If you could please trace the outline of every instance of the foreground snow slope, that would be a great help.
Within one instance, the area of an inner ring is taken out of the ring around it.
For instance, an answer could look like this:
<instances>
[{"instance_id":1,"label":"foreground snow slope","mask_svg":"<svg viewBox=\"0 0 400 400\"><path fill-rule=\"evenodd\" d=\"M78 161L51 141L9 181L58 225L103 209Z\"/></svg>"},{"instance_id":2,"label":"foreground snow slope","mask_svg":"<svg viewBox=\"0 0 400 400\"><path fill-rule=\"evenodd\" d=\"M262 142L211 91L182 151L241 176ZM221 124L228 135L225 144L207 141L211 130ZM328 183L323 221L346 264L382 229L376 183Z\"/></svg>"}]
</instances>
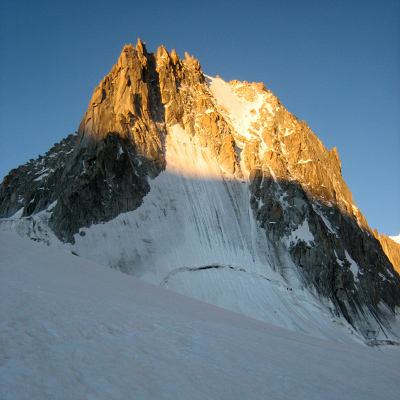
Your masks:
<instances>
[{"instance_id":1,"label":"foreground snow slope","mask_svg":"<svg viewBox=\"0 0 400 400\"><path fill-rule=\"evenodd\" d=\"M78 257L26 240L0 233L0 248L1 316L0 398L5 399L179 399L187 398L194 399L322 399L392 399L397 397L399 388L398 373L400 365L399 358L354 344L350 346L314 338L289 331L218 308L163 289Z\"/></svg>"}]
</instances>

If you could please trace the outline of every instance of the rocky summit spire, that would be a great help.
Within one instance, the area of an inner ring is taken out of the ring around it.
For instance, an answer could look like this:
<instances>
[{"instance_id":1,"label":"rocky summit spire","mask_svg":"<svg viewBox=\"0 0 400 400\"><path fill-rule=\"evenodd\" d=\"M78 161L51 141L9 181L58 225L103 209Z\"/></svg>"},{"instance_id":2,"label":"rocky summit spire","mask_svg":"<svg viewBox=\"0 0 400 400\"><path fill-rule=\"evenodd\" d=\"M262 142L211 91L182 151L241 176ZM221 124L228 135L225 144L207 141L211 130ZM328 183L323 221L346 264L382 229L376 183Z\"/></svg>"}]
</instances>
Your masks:
<instances>
[{"instance_id":1,"label":"rocky summit spire","mask_svg":"<svg viewBox=\"0 0 400 400\"><path fill-rule=\"evenodd\" d=\"M400 303L400 279L354 202L350 191L343 179L337 149L327 150L310 128L285 109L277 97L265 88L264 83L230 82L204 76L198 60L186 53L183 61L173 49L170 54L164 46L159 47L156 54L147 52L145 43L139 39L136 46L126 45L117 62L96 88L76 135L69 136L42 157L10 172L0 187L0 229L15 229L21 234L50 243L58 240L73 252L181 292L219 305L221 287L215 282L230 282L229 290L240 293L244 281L259 289L244 293L252 316L306 332L314 314L298 300L300 296L308 304L316 304L333 318L345 323L371 343L392 337L391 322ZM271 303L273 299L296 313L292 324L272 313ZM194 272L207 287L198 291L187 274ZM233 302L228 304L235 311L243 310L242 304ZM321 337L329 337L327 331L318 331ZM269 293L269 305L262 293ZM216 275L211 279L209 273L212 268ZM287 292L283 301L282 288Z\"/></svg>"}]
</instances>

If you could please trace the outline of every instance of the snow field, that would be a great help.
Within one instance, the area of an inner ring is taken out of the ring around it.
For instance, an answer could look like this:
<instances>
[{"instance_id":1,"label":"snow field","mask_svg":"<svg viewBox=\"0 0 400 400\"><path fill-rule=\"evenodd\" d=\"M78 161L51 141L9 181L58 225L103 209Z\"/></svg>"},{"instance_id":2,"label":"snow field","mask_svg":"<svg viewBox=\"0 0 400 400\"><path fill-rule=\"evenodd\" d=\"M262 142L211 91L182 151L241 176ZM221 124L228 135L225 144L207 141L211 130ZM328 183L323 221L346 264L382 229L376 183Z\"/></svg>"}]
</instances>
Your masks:
<instances>
[{"instance_id":1,"label":"snow field","mask_svg":"<svg viewBox=\"0 0 400 400\"><path fill-rule=\"evenodd\" d=\"M281 329L171 292L86 260L34 242L0 233L0 340L0 398L5 399L125 399L129 398L154 399L188 398L195 399L213 398L224 399L340 399L394 399L398 393L399 358L357 345L350 346L318 339Z\"/></svg>"}]
</instances>

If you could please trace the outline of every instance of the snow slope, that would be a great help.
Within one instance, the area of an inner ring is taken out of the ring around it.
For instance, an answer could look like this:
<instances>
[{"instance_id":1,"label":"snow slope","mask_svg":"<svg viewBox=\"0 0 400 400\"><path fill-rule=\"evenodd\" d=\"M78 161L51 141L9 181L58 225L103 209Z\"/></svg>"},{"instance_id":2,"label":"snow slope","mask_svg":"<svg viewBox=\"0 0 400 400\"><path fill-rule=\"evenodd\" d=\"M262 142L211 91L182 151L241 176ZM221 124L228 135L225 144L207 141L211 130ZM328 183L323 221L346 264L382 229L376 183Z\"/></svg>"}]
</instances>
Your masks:
<instances>
[{"instance_id":1,"label":"snow slope","mask_svg":"<svg viewBox=\"0 0 400 400\"><path fill-rule=\"evenodd\" d=\"M398 397L400 360L397 356L384 354L376 350L357 345L346 345L318 339L292 332L182 296L86 260L38 243L0 233L0 340L0 397L5 400L12 399L179 399L261 399L393 399Z\"/></svg>"},{"instance_id":2,"label":"snow slope","mask_svg":"<svg viewBox=\"0 0 400 400\"><path fill-rule=\"evenodd\" d=\"M306 289L283 244L272 244L255 220L250 205L248 184L225 173L208 150L197 145L179 126L169 127L166 143L167 168L151 181L151 189L140 207L134 211L122 214L108 222L81 229L80 233L75 235L75 245L61 244L45 224L51 213L51 208L31 217L22 218L18 213L12 218L0 221L1 229L38 239L83 257L122 271L151 283L162 286L174 291L277 326L321 338L347 343L364 341L343 318L336 317L328 310L334 307L328 300L322 299ZM293 240L313 240L308 226L305 222L287 241L287 247ZM388 339L382 331L377 339ZM227 88L222 86L221 91L226 97ZM232 100L228 105L238 108Z\"/></svg>"}]
</instances>

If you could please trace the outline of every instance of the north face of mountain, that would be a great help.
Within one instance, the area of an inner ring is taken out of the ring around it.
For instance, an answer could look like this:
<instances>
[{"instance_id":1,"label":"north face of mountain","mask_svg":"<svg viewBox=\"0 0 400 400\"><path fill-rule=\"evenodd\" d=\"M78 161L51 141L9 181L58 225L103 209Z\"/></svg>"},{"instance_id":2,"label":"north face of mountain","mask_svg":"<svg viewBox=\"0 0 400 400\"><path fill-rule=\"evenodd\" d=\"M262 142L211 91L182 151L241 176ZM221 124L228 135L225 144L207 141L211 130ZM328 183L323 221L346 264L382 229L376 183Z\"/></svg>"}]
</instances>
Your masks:
<instances>
[{"instance_id":1,"label":"north face of mountain","mask_svg":"<svg viewBox=\"0 0 400 400\"><path fill-rule=\"evenodd\" d=\"M400 280L391 263L354 202L350 191L342 178L340 161L336 148L328 151L304 121L300 121L283 107L279 99L261 83L229 82L203 75L198 61L186 54L184 59L160 46L156 54L148 53L140 39L136 46L125 46L118 62L96 88L76 135L71 135L40 158L11 171L0 187L0 227L32 238L61 245L75 253L185 294L286 327L327 337L330 332L314 319L316 309L338 321L343 321L370 343L396 339L396 309L400 304ZM283 303L289 317L276 313Z\"/></svg>"}]
</instances>

